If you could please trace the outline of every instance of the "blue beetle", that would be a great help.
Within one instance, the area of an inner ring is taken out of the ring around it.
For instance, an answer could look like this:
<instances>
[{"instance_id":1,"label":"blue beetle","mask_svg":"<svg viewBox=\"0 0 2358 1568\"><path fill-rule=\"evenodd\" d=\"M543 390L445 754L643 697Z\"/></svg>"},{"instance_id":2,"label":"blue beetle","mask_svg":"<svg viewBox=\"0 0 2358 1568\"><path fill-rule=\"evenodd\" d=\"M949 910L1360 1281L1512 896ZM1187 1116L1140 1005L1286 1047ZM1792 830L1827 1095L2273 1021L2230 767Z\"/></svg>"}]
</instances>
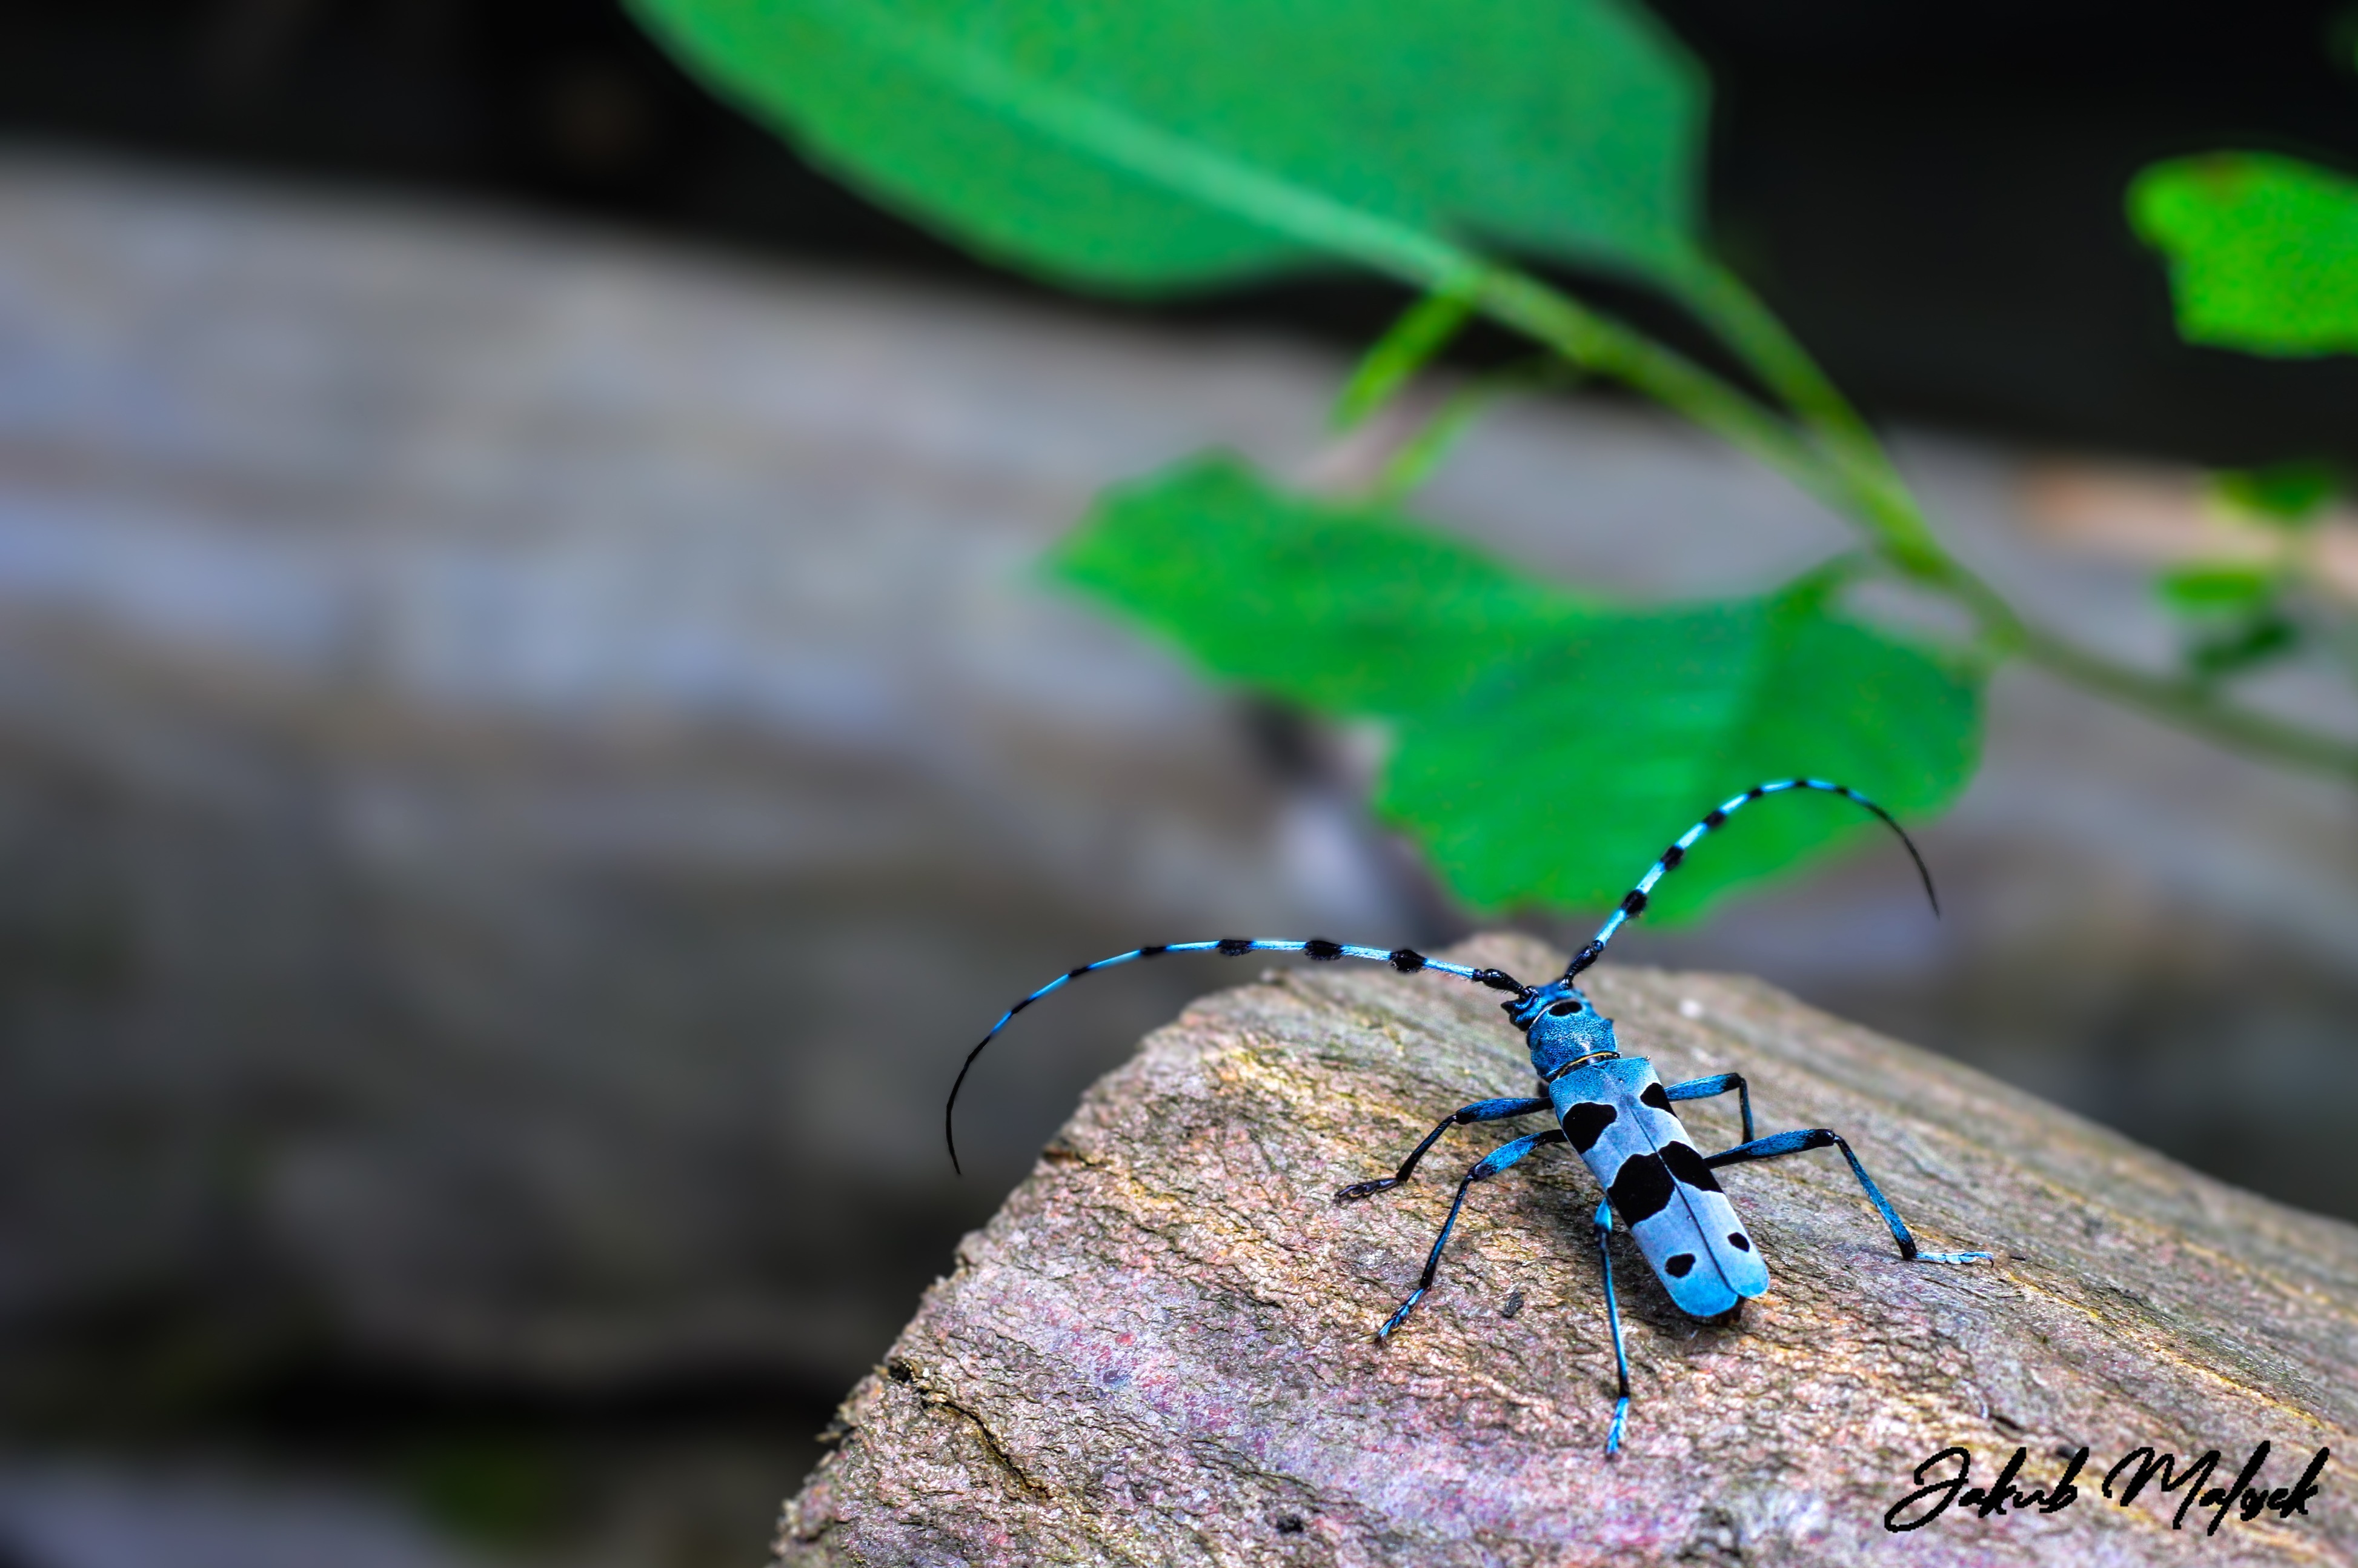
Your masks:
<instances>
[{"instance_id":1,"label":"blue beetle","mask_svg":"<svg viewBox=\"0 0 2358 1568\"><path fill-rule=\"evenodd\" d=\"M1887 812L1860 792L1823 780L1793 778L1763 783L1720 804L1667 849L1556 980L1533 988L1498 969L1458 965L1414 952L1330 942L1230 938L1146 946L1076 968L1013 1004L966 1056L945 1108L945 1133L957 1165L951 1119L959 1088L983 1049L1021 1011L1074 980L1101 968L1181 953L1298 952L1320 961L1353 958L1385 962L1401 973L1435 969L1511 995L1501 1008L1525 1037L1541 1095L1475 1101L1443 1117L1391 1175L1346 1185L1335 1196L1340 1205L1406 1184L1425 1154L1451 1127L1551 1112L1557 1126L1503 1144L1467 1169L1414 1290L1376 1331L1379 1342L1398 1330L1433 1285L1444 1249L1471 1185L1509 1169L1538 1149L1568 1142L1582 1156L1605 1193L1592 1218L1619 1386L1605 1448L1609 1456L1619 1451L1631 1395L1608 1242L1617 1214L1676 1307L1696 1319L1725 1323L1770 1285L1765 1262L1712 1172L1719 1167L1836 1147L1887 1225L1904 1260L1949 1265L1987 1260L1990 1252L1924 1252L1847 1142L1831 1129L1799 1130L1756 1139L1747 1082L1734 1072L1666 1086L1645 1058L1621 1054L1613 1027L1574 982L1627 922L1642 913L1654 887L1701 838L1752 800L1796 789L1839 795L1869 811L1900 838L1938 913L1931 874L1912 840ZM1672 1108L1674 1102L1736 1093L1744 1141L1712 1156L1699 1153Z\"/></svg>"}]
</instances>

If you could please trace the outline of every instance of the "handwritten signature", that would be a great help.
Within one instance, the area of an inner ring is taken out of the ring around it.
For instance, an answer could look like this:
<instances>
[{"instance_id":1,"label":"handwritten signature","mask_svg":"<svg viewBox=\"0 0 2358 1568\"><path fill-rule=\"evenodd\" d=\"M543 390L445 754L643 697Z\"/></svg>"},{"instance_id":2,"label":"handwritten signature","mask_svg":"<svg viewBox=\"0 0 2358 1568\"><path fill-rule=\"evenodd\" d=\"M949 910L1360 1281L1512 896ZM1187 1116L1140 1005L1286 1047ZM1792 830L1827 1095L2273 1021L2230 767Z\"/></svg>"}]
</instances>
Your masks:
<instances>
[{"instance_id":1,"label":"handwritten signature","mask_svg":"<svg viewBox=\"0 0 2358 1568\"><path fill-rule=\"evenodd\" d=\"M2223 1459L2219 1450L2210 1450L2180 1469L2174 1454L2158 1454L2149 1445L2132 1449L2104 1476L2101 1496L2126 1508L2154 1481L2160 1496L2183 1490L2171 1523L2182 1530L2189 1510L2197 1507L2214 1509L2205 1534L2215 1534L2231 1509L2248 1524L2270 1510L2282 1519L2307 1513L2306 1503L2320 1493L2318 1483L2331 1450L2320 1446L2296 1485L2269 1489L2256 1481L2271 1453L2271 1444L2262 1440L2229 1485L2209 1486ZM1973 1456L1964 1446L1951 1446L1935 1453L1913 1470L1919 1488L1899 1499L1884 1516L1887 1530L1897 1533L1921 1529L1955 1507L1985 1519L2006 1513L2009 1505L2020 1512L2057 1513L2071 1506L2081 1495L2076 1482L2091 1455L2086 1446L2069 1455L2062 1475L2052 1486L2025 1490L2016 1483L2028 1453L2018 1446L1990 1486L1967 1487ZM1927 1480L1944 1465L1953 1465L1953 1473L1943 1479Z\"/></svg>"}]
</instances>

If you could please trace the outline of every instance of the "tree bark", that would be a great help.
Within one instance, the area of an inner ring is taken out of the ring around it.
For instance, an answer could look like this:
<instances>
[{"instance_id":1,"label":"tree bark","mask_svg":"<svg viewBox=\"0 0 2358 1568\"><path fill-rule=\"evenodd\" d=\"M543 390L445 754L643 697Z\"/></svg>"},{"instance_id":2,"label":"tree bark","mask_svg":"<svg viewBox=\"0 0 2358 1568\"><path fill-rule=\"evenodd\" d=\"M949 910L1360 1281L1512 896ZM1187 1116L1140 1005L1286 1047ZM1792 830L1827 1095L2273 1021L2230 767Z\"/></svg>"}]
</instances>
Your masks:
<instances>
[{"instance_id":1,"label":"tree bark","mask_svg":"<svg viewBox=\"0 0 2358 1568\"><path fill-rule=\"evenodd\" d=\"M1433 1291L1388 1344L1371 1333L1411 1287L1466 1164L1544 1119L1452 1130L1408 1186L1338 1207L1339 1184L1388 1173L1440 1116L1469 1099L1531 1092L1529 1062L1489 994L1446 977L1334 967L1291 971L1203 1000L1099 1083L993 1221L967 1239L881 1368L854 1390L833 1429L837 1445L783 1517L780 1564L1286 1563L2344 1563L2358 1560L2358 1512L2339 1466L2358 1406L2358 1230L2228 1188L1973 1071L1823 1015L1748 979L1613 968L1593 974L1592 996L1666 1081L1734 1070L1749 1079L1759 1131L1824 1126L1844 1133L1928 1249L1991 1249L1994 1263L1904 1262L1835 1149L1721 1172L1772 1272L1772 1288L1725 1327L1680 1315L1621 1234L1614 1251L1635 1397L1623 1454L1604 1455L1614 1371L1589 1219L1598 1194L1577 1158L1555 1148L1474 1189ZM1886 1528L1924 1460L1954 1444L1969 1451L1972 1486L1986 1486L2020 1447L2019 1489L2050 1487L2083 1445L2077 1500L2054 1512L1955 1505L1914 1531ZM2303 1512L2244 1520L2241 1506L2180 1502L2233 1480L2259 1441L2274 1444L2254 1486L2291 1488L2320 1447L2334 1449ZM2115 1462L2143 1445L2188 1462L2220 1449L2216 1476L2125 1503L2100 1489ZM1484 937L1456 956L1545 979L1563 958L1521 937ZM1679 1108L1706 1152L1738 1141L1731 1096Z\"/></svg>"}]
</instances>

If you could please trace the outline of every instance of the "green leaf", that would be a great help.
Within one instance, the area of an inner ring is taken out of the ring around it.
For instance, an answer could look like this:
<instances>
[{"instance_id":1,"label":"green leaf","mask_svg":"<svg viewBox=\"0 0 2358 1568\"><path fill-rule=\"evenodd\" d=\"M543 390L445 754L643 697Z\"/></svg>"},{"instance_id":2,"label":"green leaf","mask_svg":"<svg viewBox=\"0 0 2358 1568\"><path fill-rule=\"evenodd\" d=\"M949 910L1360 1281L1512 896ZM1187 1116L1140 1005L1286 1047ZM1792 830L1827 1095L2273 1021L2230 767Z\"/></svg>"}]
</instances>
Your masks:
<instances>
[{"instance_id":1,"label":"green leaf","mask_svg":"<svg viewBox=\"0 0 2358 1568\"><path fill-rule=\"evenodd\" d=\"M2298 527L2315 521L2342 491L2344 480L2336 465L2314 461L2293 461L2246 470L2224 470L2213 475L2213 490L2219 499L2234 510L2255 520Z\"/></svg>"},{"instance_id":2,"label":"green leaf","mask_svg":"<svg viewBox=\"0 0 2358 1568\"><path fill-rule=\"evenodd\" d=\"M1617 901L1666 844L1713 804L1757 782L1801 773L1852 784L1902 815L1929 814L1953 800L1974 769L1980 724L1978 685L1968 674L1898 639L1836 614L1823 575L1762 598L1658 609L1616 610L1530 578L1476 550L1383 510L1325 503L1273 492L1236 464L1214 459L1111 493L1057 556L1055 569L1177 642L1211 672L1328 713L1391 718L1397 741L1378 792L1378 810L1418 837L1455 893L1478 908L1600 909ZM1747 816L1660 885L1653 911L1672 920L1698 911L1727 888L1797 865L1871 827L1847 802L1800 795Z\"/></svg>"},{"instance_id":3,"label":"green leaf","mask_svg":"<svg viewBox=\"0 0 2358 1568\"><path fill-rule=\"evenodd\" d=\"M2158 576L2155 587L2165 607L2180 615L2199 619L2253 614L2266 607L2276 596L2281 577L2276 569L2243 563L2199 563L2168 569Z\"/></svg>"},{"instance_id":4,"label":"green leaf","mask_svg":"<svg viewBox=\"0 0 2358 1568\"><path fill-rule=\"evenodd\" d=\"M1618 898L1660 850L1711 806L1754 783L1801 773L1850 784L1904 816L1945 807L1968 782L1978 756L1979 688L1962 672L1878 631L1832 615L1820 585L1809 580L1774 597L1625 614L1540 656L1508 664L1476 701L1405 725L1378 807L1419 833L1457 893L1479 907L1598 908ZM1814 795L1744 822L1661 884L1649 917L1671 922L1702 910L1721 892L1803 863L1832 845L1874 830L1848 803Z\"/></svg>"},{"instance_id":5,"label":"green leaf","mask_svg":"<svg viewBox=\"0 0 2358 1568\"><path fill-rule=\"evenodd\" d=\"M2224 153L2154 164L2136 176L2128 192L2128 211L2136 231L2167 258L2179 330L2186 340L2276 358L2358 351L2358 182L2297 159L2269 155Z\"/></svg>"},{"instance_id":6,"label":"green leaf","mask_svg":"<svg viewBox=\"0 0 2358 1568\"><path fill-rule=\"evenodd\" d=\"M2201 680L2221 680L2279 660L2298 651L2301 642L2299 627L2281 614L2264 611L2190 643L2183 652L2189 671Z\"/></svg>"},{"instance_id":7,"label":"green leaf","mask_svg":"<svg viewBox=\"0 0 2358 1568\"><path fill-rule=\"evenodd\" d=\"M1691 256L1707 81L1682 49L1634 0L632 0L642 21L695 72L846 178L981 254L1069 284L1137 294L1198 288L1350 258L1423 254L1419 274L1445 273L1453 258L1428 253L1470 238L1536 254L1645 271Z\"/></svg>"},{"instance_id":8,"label":"green leaf","mask_svg":"<svg viewBox=\"0 0 2358 1568\"><path fill-rule=\"evenodd\" d=\"M1438 708L1465 697L1503 655L1552 644L1593 612L1580 601L1381 508L1329 506L1271 490L1238 461L1217 458L1194 461L1110 492L1052 558L1051 568L1185 647L1211 670L1324 713L1392 717Z\"/></svg>"}]
</instances>

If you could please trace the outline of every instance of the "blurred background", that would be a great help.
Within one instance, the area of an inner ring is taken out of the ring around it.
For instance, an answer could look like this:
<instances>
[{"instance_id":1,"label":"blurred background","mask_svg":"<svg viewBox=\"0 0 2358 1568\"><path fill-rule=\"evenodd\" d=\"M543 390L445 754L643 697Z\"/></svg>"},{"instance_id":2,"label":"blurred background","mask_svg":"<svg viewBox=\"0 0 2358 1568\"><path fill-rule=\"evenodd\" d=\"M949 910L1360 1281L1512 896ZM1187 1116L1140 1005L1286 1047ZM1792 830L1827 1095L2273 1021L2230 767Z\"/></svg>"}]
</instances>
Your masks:
<instances>
[{"instance_id":1,"label":"blurred background","mask_svg":"<svg viewBox=\"0 0 2358 1568\"><path fill-rule=\"evenodd\" d=\"M1401 297L1373 284L1304 282L1174 308L1091 305L986 269L843 190L678 74L617 7L593 0L95 0L0 14L0 1565L752 1563L830 1411L1094 1076L1191 995L1245 976L1210 964L1127 971L1028 1016L967 1097L963 1183L939 1150L939 1100L958 1056L1007 1000L1075 962L1146 942L1243 932L1440 945L1471 926L1359 806L1368 762L1355 738L1222 691L1038 576L1034 563L1101 486L1212 444L1298 472L1321 450L1335 386ZM1712 216L1722 247L1895 439L1960 552L2028 608L2116 651L2168 660L2147 580L2200 504L2200 466L2358 456L2358 361L2270 362L2181 346L2158 268L2121 221L2120 189L2150 159L2230 142L2358 166L2357 11L2316 5L2000 5L1949 10L1682 0L1660 8L1715 73ZM1986 765L1962 807L1923 835L1950 915L1926 917L1904 859L1882 850L1753 899L1701 930L1633 935L1628 958L1744 969L2067 1104L2201 1168L2311 1210L2358 1217L2358 792L2244 762L2017 669L1996 683ZM1520 560L1596 586L1662 596L1758 587L1839 548L1844 526L1766 471L1628 400L1594 393L1522 404L1487 421L1430 489L1422 509ZM2291 672L2275 699L2350 720L2343 689Z\"/></svg>"}]
</instances>

